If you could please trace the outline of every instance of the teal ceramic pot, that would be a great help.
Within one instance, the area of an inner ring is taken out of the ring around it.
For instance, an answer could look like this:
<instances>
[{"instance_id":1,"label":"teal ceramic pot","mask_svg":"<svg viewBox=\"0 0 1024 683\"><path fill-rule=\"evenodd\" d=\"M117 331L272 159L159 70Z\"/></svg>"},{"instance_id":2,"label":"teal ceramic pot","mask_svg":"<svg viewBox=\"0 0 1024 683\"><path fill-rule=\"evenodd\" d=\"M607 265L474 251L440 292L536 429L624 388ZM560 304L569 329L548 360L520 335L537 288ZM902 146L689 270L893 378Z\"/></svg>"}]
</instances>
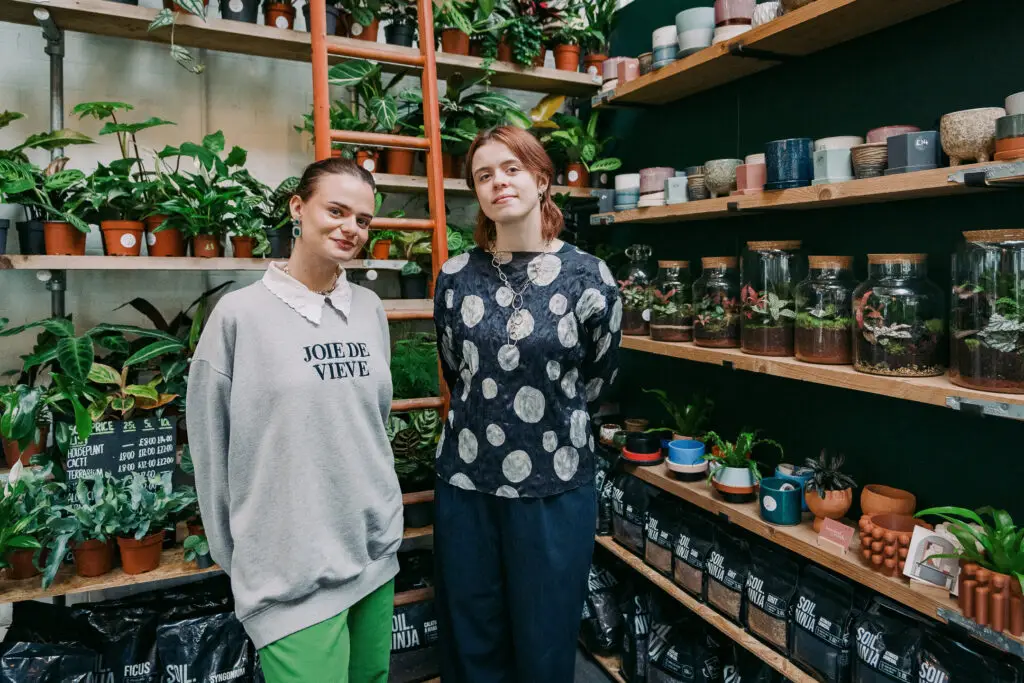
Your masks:
<instances>
[{"instance_id":1,"label":"teal ceramic pot","mask_svg":"<svg viewBox=\"0 0 1024 683\"><path fill-rule=\"evenodd\" d=\"M783 463L776 468L775 477L795 483L804 489L807 481L812 477L812 471L808 468ZM802 511L810 511L803 496L801 493Z\"/></svg>"},{"instance_id":2,"label":"teal ceramic pot","mask_svg":"<svg viewBox=\"0 0 1024 683\"><path fill-rule=\"evenodd\" d=\"M803 487L791 480L774 477L762 479L759 493L761 517L766 521L773 524L787 526L800 524L802 520L803 502Z\"/></svg>"}]
</instances>

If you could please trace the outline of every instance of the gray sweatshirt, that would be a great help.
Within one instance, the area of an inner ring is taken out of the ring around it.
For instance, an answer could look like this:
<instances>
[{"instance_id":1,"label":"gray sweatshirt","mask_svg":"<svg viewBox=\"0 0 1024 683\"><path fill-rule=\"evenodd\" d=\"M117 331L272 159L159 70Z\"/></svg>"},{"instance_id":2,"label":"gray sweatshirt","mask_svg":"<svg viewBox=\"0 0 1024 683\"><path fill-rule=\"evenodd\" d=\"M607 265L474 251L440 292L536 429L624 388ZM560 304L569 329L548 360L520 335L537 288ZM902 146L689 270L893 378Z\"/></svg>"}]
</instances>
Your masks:
<instances>
[{"instance_id":1,"label":"gray sweatshirt","mask_svg":"<svg viewBox=\"0 0 1024 683\"><path fill-rule=\"evenodd\" d=\"M395 554L402 538L403 520L401 496L385 426L392 399L388 324L381 302L373 292L341 279L329 297L315 295L273 264L262 281L225 296L215 308L202 335L190 370L186 414L200 507L213 558L230 576L238 616L258 648L339 614L393 578L399 569Z\"/></svg>"}]
</instances>

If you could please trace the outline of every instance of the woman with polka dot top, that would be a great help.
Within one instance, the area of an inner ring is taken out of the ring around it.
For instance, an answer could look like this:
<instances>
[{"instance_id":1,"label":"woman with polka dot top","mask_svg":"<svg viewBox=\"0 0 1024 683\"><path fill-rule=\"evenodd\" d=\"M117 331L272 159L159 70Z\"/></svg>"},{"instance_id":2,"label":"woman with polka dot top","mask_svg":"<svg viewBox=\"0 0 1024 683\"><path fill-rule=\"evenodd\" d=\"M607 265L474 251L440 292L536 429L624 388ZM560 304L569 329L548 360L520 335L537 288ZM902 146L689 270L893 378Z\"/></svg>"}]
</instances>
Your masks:
<instances>
[{"instance_id":1,"label":"woman with polka dot top","mask_svg":"<svg viewBox=\"0 0 1024 683\"><path fill-rule=\"evenodd\" d=\"M466 178L481 204L473 249L444 263L435 286L435 321L443 375L451 393L451 405L438 448L435 533L436 593L440 631L442 679L446 683L565 683L572 681L577 637L593 549L596 508L594 480L594 440L589 411L616 376L622 312L617 286L605 262L558 239L564 221L550 194L553 164L533 135L515 127L502 127L481 133L469 149Z\"/></svg>"}]
</instances>

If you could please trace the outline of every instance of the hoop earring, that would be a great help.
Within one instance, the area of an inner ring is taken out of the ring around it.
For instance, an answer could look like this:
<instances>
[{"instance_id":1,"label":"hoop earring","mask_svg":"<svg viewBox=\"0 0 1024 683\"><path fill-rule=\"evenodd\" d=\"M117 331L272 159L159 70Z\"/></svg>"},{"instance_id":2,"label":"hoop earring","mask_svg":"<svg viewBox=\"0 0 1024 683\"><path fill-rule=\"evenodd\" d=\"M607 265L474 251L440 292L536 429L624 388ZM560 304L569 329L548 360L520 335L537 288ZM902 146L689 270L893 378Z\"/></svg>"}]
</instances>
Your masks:
<instances>
[{"instance_id":1,"label":"hoop earring","mask_svg":"<svg viewBox=\"0 0 1024 683\"><path fill-rule=\"evenodd\" d=\"M292 219L292 238L296 239L300 238L301 234L301 223L299 219Z\"/></svg>"}]
</instances>

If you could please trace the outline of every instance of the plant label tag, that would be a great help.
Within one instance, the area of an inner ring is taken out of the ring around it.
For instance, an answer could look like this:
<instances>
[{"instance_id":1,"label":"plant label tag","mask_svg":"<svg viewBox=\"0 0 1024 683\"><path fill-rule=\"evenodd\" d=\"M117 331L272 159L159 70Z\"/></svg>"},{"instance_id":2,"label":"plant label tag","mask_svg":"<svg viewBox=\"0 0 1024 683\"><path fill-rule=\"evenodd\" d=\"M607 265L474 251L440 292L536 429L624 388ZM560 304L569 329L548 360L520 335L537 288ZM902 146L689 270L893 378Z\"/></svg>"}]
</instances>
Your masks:
<instances>
[{"instance_id":1,"label":"plant label tag","mask_svg":"<svg viewBox=\"0 0 1024 683\"><path fill-rule=\"evenodd\" d=\"M838 555L842 555L846 553L850 545L852 539L855 533L855 529L838 521L827 518L823 520L818 536L818 546Z\"/></svg>"}]
</instances>

